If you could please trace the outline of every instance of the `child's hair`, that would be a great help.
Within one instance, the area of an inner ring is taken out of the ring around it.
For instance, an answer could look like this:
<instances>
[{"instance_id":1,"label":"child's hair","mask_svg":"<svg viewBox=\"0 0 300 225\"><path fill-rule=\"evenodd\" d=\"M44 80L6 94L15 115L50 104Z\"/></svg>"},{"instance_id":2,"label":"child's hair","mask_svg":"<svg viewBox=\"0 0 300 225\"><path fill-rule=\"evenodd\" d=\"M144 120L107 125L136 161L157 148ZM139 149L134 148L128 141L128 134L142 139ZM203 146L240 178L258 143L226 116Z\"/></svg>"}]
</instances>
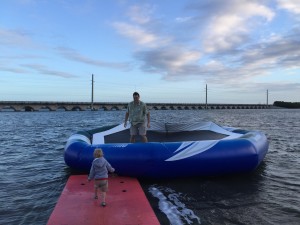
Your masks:
<instances>
[{"instance_id":1,"label":"child's hair","mask_svg":"<svg viewBox=\"0 0 300 225\"><path fill-rule=\"evenodd\" d=\"M97 148L99 149L95 149L94 152L94 156L95 158L99 158L103 156L103 152L101 148Z\"/></svg>"}]
</instances>

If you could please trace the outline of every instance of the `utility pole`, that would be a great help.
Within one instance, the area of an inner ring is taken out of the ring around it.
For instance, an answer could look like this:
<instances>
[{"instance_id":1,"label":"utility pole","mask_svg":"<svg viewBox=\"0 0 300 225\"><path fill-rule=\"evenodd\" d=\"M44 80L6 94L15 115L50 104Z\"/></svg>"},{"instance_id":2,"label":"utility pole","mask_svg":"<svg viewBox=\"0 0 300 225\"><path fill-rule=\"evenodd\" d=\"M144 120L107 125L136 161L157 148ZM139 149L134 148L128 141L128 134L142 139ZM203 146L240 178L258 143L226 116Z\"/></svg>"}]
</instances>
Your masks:
<instances>
[{"instance_id":1,"label":"utility pole","mask_svg":"<svg viewBox=\"0 0 300 225\"><path fill-rule=\"evenodd\" d=\"M93 112L94 109L94 105L93 107L94 101L94 76L92 73L92 86L91 101L91 109Z\"/></svg>"},{"instance_id":2,"label":"utility pole","mask_svg":"<svg viewBox=\"0 0 300 225\"><path fill-rule=\"evenodd\" d=\"M205 109L209 108L207 106L207 83L206 86L206 100Z\"/></svg>"},{"instance_id":3,"label":"utility pole","mask_svg":"<svg viewBox=\"0 0 300 225\"><path fill-rule=\"evenodd\" d=\"M268 88L267 90L267 107L268 105Z\"/></svg>"}]
</instances>

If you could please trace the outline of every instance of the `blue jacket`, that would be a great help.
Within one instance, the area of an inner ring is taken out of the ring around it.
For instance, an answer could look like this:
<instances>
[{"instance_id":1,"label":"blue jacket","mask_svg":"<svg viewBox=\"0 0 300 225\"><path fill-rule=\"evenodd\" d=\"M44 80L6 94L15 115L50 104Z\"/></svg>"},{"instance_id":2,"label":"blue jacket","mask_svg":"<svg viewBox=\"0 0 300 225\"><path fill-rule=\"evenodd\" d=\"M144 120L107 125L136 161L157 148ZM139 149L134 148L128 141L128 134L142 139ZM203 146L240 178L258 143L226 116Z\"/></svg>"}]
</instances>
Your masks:
<instances>
[{"instance_id":1,"label":"blue jacket","mask_svg":"<svg viewBox=\"0 0 300 225\"><path fill-rule=\"evenodd\" d=\"M99 157L101 158L95 158L92 163L92 164L88 178L89 180L94 179L104 178L108 178L108 171L110 172L114 172L115 170L108 162L104 157Z\"/></svg>"}]
</instances>

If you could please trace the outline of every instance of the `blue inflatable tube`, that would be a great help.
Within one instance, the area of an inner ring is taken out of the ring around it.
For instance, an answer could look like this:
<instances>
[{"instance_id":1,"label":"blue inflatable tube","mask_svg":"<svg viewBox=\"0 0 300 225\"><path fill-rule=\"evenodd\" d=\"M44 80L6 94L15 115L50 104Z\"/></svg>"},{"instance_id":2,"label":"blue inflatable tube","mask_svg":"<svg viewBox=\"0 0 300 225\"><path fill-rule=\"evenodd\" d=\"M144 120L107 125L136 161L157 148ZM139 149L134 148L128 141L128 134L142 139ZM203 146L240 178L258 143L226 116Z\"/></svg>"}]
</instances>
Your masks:
<instances>
[{"instance_id":1,"label":"blue inflatable tube","mask_svg":"<svg viewBox=\"0 0 300 225\"><path fill-rule=\"evenodd\" d=\"M116 170L119 175L135 177L154 178L169 178L199 176L215 176L227 174L242 173L252 172L263 160L268 150L268 142L266 137L261 131L244 131L233 128L219 126L211 122L203 122L203 123L188 125L156 124L151 126L151 129L147 131L149 143L129 143L123 140L122 137L129 139L129 130L124 128L122 124L117 126L106 127L90 131L83 131L75 133L69 138L65 147L64 158L67 165L74 170L88 172L93 160L93 152L95 148L100 148L104 151L104 156ZM191 139L191 135L196 140L180 141L177 142L173 139ZM112 143L106 143L106 137L108 137ZM164 141L155 141L155 139L159 139Z\"/></svg>"}]
</instances>

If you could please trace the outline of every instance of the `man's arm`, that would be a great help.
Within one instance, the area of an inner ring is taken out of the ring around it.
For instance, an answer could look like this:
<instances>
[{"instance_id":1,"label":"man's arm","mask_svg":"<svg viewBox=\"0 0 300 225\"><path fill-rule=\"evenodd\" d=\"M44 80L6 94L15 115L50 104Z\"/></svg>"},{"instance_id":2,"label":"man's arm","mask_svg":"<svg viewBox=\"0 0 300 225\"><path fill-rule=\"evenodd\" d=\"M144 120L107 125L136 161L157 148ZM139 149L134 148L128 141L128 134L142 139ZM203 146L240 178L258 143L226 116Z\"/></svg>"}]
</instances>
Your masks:
<instances>
[{"instance_id":1,"label":"man's arm","mask_svg":"<svg viewBox=\"0 0 300 225\"><path fill-rule=\"evenodd\" d=\"M147 117L147 127L150 128L150 112L148 110Z\"/></svg>"},{"instance_id":2,"label":"man's arm","mask_svg":"<svg viewBox=\"0 0 300 225\"><path fill-rule=\"evenodd\" d=\"M128 110L125 115L124 126L126 128L129 115Z\"/></svg>"}]
</instances>

